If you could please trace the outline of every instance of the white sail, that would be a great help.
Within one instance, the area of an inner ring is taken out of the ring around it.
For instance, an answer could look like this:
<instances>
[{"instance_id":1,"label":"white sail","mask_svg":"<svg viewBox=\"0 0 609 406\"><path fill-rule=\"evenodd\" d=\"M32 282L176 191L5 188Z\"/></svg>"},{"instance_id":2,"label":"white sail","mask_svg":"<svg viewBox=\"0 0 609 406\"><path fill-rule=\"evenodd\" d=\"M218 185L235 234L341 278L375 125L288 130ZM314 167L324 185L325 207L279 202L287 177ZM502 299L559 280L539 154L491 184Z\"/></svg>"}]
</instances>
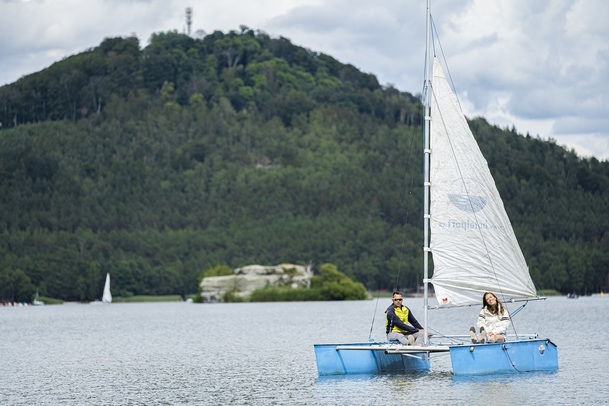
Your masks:
<instances>
[{"instance_id":1,"label":"white sail","mask_svg":"<svg viewBox=\"0 0 609 406\"><path fill-rule=\"evenodd\" d=\"M108 272L107 274L104 287L104 289L102 299L103 304L104 303L111 303L112 301L112 297L110 289L110 276Z\"/></svg>"},{"instance_id":2,"label":"white sail","mask_svg":"<svg viewBox=\"0 0 609 406\"><path fill-rule=\"evenodd\" d=\"M433 68L430 142L431 152L430 175L430 246L434 267L432 281L439 306L443 307L481 304L483 293L490 290L502 300L534 297L536 292L523 256L486 161L481 153L453 92L446 79L439 61L434 57Z\"/></svg>"}]
</instances>

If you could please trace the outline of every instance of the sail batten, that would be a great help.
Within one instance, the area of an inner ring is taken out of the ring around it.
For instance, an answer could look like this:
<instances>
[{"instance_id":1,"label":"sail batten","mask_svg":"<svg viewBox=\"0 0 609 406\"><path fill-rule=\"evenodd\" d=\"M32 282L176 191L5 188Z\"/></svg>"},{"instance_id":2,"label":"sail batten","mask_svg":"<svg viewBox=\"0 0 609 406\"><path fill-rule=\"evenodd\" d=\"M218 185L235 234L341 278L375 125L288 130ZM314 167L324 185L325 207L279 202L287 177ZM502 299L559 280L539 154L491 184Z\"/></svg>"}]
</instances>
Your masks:
<instances>
[{"instance_id":1,"label":"sail batten","mask_svg":"<svg viewBox=\"0 0 609 406\"><path fill-rule=\"evenodd\" d=\"M465 306L481 303L483 293L490 290L504 300L537 296L525 260L515 236L509 219L487 164L461 110L456 97L446 79L438 60L434 59L433 65L430 144L431 150L430 177L430 248L434 264L433 275L431 279L439 306Z\"/></svg>"}]
</instances>

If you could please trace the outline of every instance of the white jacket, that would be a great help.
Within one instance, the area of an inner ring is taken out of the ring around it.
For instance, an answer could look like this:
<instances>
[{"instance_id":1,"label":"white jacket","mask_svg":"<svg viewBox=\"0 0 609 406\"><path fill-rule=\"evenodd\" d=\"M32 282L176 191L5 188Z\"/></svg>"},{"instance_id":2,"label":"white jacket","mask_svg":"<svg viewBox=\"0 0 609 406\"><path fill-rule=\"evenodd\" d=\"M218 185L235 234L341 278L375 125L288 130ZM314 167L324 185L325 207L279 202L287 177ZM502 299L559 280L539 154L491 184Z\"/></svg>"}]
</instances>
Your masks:
<instances>
[{"instance_id":1,"label":"white jacket","mask_svg":"<svg viewBox=\"0 0 609 406\"><path fill-rule=\"evenodd\" d=\"M505 308L503 314L496 315L492 313L485 307L481 309L479 314L477 324L478 328L483 327L487 333L500 334L505 335L508 327L510 323L510 319L508 314Z\"/></svg>"}]
</instances>

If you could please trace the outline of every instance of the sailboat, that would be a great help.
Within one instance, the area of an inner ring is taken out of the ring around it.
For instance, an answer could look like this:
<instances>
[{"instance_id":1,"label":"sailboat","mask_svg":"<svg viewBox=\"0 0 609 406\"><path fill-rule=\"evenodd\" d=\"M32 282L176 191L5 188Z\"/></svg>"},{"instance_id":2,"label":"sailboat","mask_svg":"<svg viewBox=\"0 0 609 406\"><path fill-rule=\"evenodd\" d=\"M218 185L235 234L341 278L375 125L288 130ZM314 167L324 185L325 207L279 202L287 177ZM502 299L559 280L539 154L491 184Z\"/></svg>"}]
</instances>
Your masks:
<instances>
[{"instance_id":1,"label":"sailboat","mask_svg":"<svg viewBox=\"0 0 609 406\"><path fill-rule=\"evenodd\" d=\"M43 301L39 300L39 295L38 291L37 291L34 298L32 302L32 305L37 306L42 306L46 304Z\"/></svg>"},{"instance_id":2,"label":"sailboat","mask_svg":"<svg viewBox=\"0 0 609 406\"><path fill-rule=\"evenodd\" d=\"M112 297L110 289L110 276L107 272L104 288L102 299L102 303L111 303L112 301Z\"/></svg>"},{"instance_id":3,"label":"sailboat","mask_svg":"<svg viewBox=\"0 0 609 406\"><path fill-rule=\"evenodd\" d=\"M484 292L493 292L504 304L546 299L538 296L492 175L461 110L456 96L446 78L439 60L431 54L431 23L430 0L427 0L427 41L425 93L424 194L424 330L428 331L428 310L434 308L481 305ZM450 353L453 375L478 375L540 371L553 371L558 369L558 353L556 344L549 339L530 334L512 337L503 343L472 344L464 339L459 342L447 335L441 336L450 340L446 343L431 343L426 333L423 346L407 346L386 342L375 342L344 344L314 344L318 375L367 374L390 372L430 371L431 354L446 352ZM433 284L437 305L429 304L429 284ZM433 276L429 278L430 257L433 257Z\"/></svg>"}]
</instances>

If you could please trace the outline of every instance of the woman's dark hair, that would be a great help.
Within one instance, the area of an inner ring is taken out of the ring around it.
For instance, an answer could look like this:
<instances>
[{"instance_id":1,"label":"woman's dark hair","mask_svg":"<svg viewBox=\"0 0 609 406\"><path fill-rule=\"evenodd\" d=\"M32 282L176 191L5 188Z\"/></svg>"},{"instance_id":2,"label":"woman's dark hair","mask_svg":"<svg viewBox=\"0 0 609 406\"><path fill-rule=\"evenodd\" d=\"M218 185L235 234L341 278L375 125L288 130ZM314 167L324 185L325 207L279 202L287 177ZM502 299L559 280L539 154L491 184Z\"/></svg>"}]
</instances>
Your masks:
<instances>
[{"instance_id":1,"label":"woman's dark hair","mask_svg":"<svg viewBox=\"0 0 609 406\"><path fill-rule=\"evenodd\" d=\"M483 307L487 308L490 312L496 315L503 314L504 312L504 308L501 302L494 293L490 292L485 292L483 296ZM495 298L496 302L496 305L494 306L489 305L487 301L486 302L486 297L489 293L491 295Z\"/></svg>"}]
</instances>

